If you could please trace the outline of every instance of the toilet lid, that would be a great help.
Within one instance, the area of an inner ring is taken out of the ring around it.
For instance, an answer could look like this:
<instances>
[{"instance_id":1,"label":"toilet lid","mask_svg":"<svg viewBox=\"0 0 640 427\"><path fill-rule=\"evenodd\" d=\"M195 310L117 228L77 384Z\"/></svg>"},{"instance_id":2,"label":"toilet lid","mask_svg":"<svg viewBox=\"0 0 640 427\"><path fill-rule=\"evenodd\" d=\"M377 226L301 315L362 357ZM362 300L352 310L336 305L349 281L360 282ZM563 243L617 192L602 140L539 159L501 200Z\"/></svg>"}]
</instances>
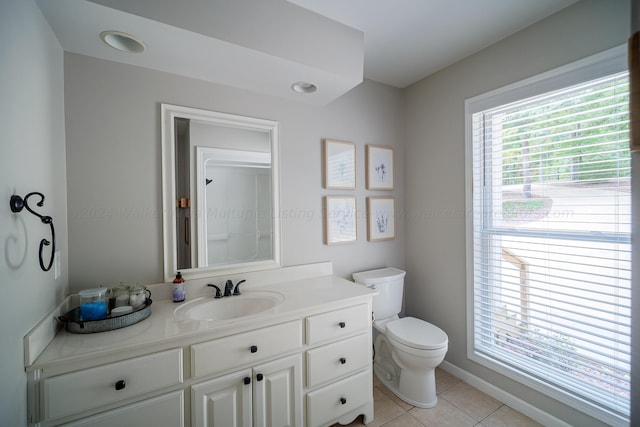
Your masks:
<instances>
[{"instance_id":1,"label":"toilet lid","mask_svg":"<svg viewBox=\"0 0 640 427\"><path fill-rule=\"evenodd\" d=\"M448 337L445 332L436 326L422 320L410 317L406 317L391 322L386 325L386 332L389 337L409 347L428 350L442 348L448 344Z\"/></svg>"}]
</instances>

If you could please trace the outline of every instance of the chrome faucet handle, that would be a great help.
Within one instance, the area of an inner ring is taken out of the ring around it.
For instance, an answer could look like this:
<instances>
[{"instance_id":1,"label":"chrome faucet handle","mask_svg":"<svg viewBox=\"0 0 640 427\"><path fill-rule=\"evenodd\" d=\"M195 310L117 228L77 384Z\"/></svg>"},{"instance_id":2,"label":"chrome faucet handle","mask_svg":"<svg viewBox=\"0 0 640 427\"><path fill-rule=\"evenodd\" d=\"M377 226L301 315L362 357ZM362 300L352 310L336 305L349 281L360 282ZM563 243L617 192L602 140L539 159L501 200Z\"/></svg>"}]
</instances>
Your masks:
<instances>
[{"instance_id":1,"label":"chrome faucet handle","mask_svg":"<svg viewBox=\"0 0 640 427\"><path fill-rule=\"evenodd\" d=\"M233 283L231 280L227 280L225 286L224 295L225 297L233 295L232 294L233 287Z\"/></svg>"},{"instance_id":2,"label":"chrome faucet handle","mask_svg":"<svg viewBox=\"0 0 640 427\"><path fill-rule=\"evenodd\" d=\"M245 282L247 280L240 280L235 286L235 288L233 292L233 295L239 295L241 294L240 290L239 285Z\"/></svg>"},{"instance_id":3,"label":"chrome faucet handle","mask_svg":"<svg viewBox=\"0 0 640 427\"><path fill-rule=\"evenodd\" d=\"M217 286L213 284L207 284L207 286L215 288L216 291L214 299L215 298L222 298L222 294L220 288Z\"/></svg>"}]
</instances>

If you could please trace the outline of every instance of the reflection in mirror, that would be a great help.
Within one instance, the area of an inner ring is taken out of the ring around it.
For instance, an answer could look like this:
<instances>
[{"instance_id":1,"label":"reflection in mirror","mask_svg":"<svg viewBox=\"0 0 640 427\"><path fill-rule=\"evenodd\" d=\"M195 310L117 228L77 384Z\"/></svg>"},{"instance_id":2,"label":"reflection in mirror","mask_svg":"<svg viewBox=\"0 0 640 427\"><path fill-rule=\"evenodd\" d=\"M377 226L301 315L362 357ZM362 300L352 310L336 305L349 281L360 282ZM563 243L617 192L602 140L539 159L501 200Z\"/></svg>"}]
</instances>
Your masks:
<instances>
[{"instance_id":1,"label":"reflection in mirror","mask_svg":"<svg viewBox=\"0 0 640 427\"><path fill-rule=\"evenodd\" d=\"M203 207L205 215L199 215L198 228L200 234L205 238L198 239L198 266L203 267L272 259L271 188L271 152L261 152L203 147L196 147L197 169L197 178L196 183L198 200ZM264 137L268 142L268 133Z\"/></svg>"},{"instance_id":2,"label":"reflection in mirror","mask_svg":"<svg viewBox=\"0 0 640 427\"><path fill-rule=\"evenodd\" d=\"M215 274L234 273L279 267L279 222L277 150L277 122L170 105L162 103L163 182L165 265L165 280L170 281L178 270L187 278L205 277Z\"/></svg>"}]
</instances>

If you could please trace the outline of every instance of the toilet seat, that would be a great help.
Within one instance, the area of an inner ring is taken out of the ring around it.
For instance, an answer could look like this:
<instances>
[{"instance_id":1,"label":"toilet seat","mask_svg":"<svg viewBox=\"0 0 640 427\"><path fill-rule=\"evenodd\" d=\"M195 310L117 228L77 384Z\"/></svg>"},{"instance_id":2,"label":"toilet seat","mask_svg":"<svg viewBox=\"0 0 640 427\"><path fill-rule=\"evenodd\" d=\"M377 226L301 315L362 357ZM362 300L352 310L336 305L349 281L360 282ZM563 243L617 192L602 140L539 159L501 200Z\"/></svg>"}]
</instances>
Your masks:
<instances>
[{"instance_id":1,"label":"toilet seat","mask_svg":"<svg viewBox=\"0 0 640 427\"><path fill-rule=\"evenodd\" d=\"M411 317L406 317L389 322L386 326L386 334L392 339L410 348L422 350L436 350L448 346L448 337L445 332L436 326L422 320Z\"/></svg>"}]
</instances>

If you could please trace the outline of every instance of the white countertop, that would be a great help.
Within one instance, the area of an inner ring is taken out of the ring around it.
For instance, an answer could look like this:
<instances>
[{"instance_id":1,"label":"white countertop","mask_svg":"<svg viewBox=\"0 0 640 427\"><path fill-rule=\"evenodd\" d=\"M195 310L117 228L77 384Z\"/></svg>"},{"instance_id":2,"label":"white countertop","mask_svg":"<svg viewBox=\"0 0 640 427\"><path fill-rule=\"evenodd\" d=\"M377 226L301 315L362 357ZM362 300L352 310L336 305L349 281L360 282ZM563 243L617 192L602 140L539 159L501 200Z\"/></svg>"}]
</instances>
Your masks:
<instances>
[{"instance_id":1,"label":"white countertop","mask_svg":"<svg viewBox=\"0 0 640 427\"><path fill-rule=\"evenodd\" d=\"M181 305L189 302L189 293L184 303L175 303L170 300L153 300L150 317L134 325L113 331L88 334L74 334L62 329L35 361L25 369L31 371L68 363L85 361L99 357L112 357L120 353L153 349L170 348L192 342L202 341L303 317L303 316L367 300L378 292L366 287L335 276L328 275L260 286L243 288L243 294L249 294L253 290L263 290L281 293L285 297L284 301L273 308L261 313L236 319L221 321L177 321L174 316L174 310ZM213 298L214 290L206 287L200 290L200 295L209 295ZM224 298L243 298L239 295Z\"/></svg>"}]
</instances>

